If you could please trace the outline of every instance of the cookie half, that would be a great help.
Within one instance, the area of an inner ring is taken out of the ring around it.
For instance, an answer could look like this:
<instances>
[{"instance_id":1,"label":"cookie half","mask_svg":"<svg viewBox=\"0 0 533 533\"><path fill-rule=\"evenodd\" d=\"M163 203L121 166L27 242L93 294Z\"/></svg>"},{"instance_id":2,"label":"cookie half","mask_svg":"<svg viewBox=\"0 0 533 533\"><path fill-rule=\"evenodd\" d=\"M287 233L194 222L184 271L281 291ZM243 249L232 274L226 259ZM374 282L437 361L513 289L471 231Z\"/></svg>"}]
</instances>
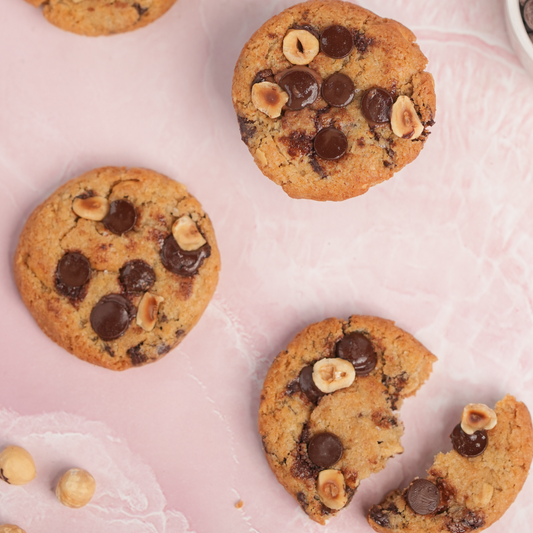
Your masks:
<instances>
[{"instance_id":1,"label":"cookie half","mask_svg":"<svg viewBox=\"0 0 533 533\"><path fill-rule=\"evenodd\" d=\"M294 198L339 201L365 193L370 187L388 179L417 157L423 147L435 118L436 102L433 77L425 71L427 60L418 47L414 34L398 22L380 17L354 4L337 0L313 0L293 6L269 20L256 32L244 47L235 68L232 96L242 136L261 171Z\"/></svg>"},{"instance_id":2,"label":"cookie half","mask_svg":"<svg viewBox=\"0 0 533 533\"><path fill-rule=\"evenodd\" d=\"M415 339L388 320L366 316L353 316L347 321L331 318L306 327L273 362L264 382L259 413L259 430L268 462L278 480L297 501L310 518L321 524L349 503L362 479L382 470L390 457L404 451L399 441L404 429L396 414L404 398L413 395L430 375L435 357Z\"/></svg>"},{"instance_id":3,"label":"cookie half","mask_svg":"<svg viewBox=\"0 0 533 533\"><path fill-rule=\"evenodd\" d=\"M426 479L417 479L407 489L392 491L380 504L373 507L368 514L368 521L374 530L382 533L396 531L415 533L466 533L472 531L482 531L500 519L516 498L526 480L533 456L533 432L531 418L526 406L509 395L496 404L495 411L497 422L491 429L481 430L469 435L462 430L460 424L454 429L451 436L454 449L448 453L437 455Z\"/></svg>"},{"instance_id":4,"label":"cookie half","mask_svg":"<svg viewBox=\"0 0 533 533\"><path fill-rule=\"evenodd\" d=\"M155 172L146 169L107 167L91 171L66 183L34 210L21 233L14 263L15 279L23 300L42 330L55 342L82 360L114 370L123 370L158 360L178 344L198 321L215 291L220 267L220 258L211 222L197 200L188 193L185 186Z\"/></svg>"},{"instance_id":5,"label":"cookie half","mask_svg":"<svg viewBox=\"0 0 533 533\"><path fill-rule=\"evenodd\" d=\"M43 8L43 14L48 21L61 29L78 34L88 36L104 36L131 31L145 26L159 18L170 9L177 0L29 0L25 0L31 4Z\"/></svg>"}]
</instances>

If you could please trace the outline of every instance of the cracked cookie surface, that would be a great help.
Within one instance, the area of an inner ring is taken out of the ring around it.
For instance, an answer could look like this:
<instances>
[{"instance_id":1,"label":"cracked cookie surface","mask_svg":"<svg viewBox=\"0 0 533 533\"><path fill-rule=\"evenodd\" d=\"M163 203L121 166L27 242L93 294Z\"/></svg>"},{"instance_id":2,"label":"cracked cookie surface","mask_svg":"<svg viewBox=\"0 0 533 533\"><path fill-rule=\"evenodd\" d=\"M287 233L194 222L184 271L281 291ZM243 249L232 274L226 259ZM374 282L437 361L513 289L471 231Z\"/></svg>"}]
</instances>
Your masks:
<instances>
[{"instance_id":1,"label":"cracked cookie surface","mask_svg":"<svg viewBox=\"0 0 533 533\"><path fill-rule=\"evenodd\" d=\"M418 47L414 34L398 22L380 17L356 5L338 0L311 0L288 9L266 22L252 37L244 47L236 65L233 82L232 97L243 140L247 145L257 165L266 176L282 187L290 197L339 201L365 193L370 187L388 179L417 157L429 134L428 128L434 123L436 104L433 78L425 69L427 60ZM283 54L283 40L290 28L306 27L318 35L331 25L343 25L351 31L355 46L349 56L334 60L321 51L307 66L317 72L324 80L338 72L346 75L355 83L355 97L346 107L331 107L320 95L311 106L298 111L285 110L280 118L271 118L254 106L251 95L252 85L293 66ZM400 138L393 133L389 124L371 128L361 112L361 100L366 90L376 86L386 89L396 98L402 95L410 97L424 127L422 135L414 140ZM317 157L312 143L319 130L333 126L342 131L348 139L347 154L333 161Z\"/></svg>"},{"instance_id":2,"label":"cracked cookie surface","mask_svg":"<svg viewBox=\"0 0 533 533\"><path fill-rule=\"evenodd\" d=\"M217 285L220 259L211 222L198 201L188 193L185 186L155 172L146 169L107 167L89 172L66 183L37 208L29 218L21 234L14 262L15 279L24 302L43 331L58 344L81 359L114 370L122 370L156 361L177 345L197 322L211 298ZM194 270L180 274L173 273L163 265L162 250L166 242L172 239L172 227L177 218L186 215L191 218L207 242L200 250L204 252ZM72 207L74 198L92 198L96 196L114 202L127 200L135 207L136 221L132 229L120 235L108 230L112 225L108 218L101 222L78 217ZM126 331L116 339L104 340L94 330L95 317L92 313L97 304L105 303L111 299L110 308L122 311L120 326ZM75 290L66 290L58 278L65 257L76 259L74 265L90 265L88 275L76 283L83 285ZM156 324L150 332L139 326L134 317L145 294L164 299L148 318ZM85 261L79 261L80 255L86 257Z\"/></svg>"},{"instance_id":3,"label":"cracked cookie surface","mask_svg":"<svg viewBox=\"0 0 533 533\"><path fill-rule=\"evenodd\" d=\"M399 441L404 430L396 412L405 397L413 396L430 374L435 357L415 339L388 320L366 316L353 316L347 321L331 318L309 326L297 335L285 350L274 360L264 381L259 412L259 430L267 460L278 480L297 501L310 518L322 524L339 511L325 506L317 490L318 474L325 469L318 466L309 457L308 444L313 437L324 432L331 433L339 439L343 449L342 458L332 467L344 475L347 503L351 500L361 480L383 469L389 457L404 451ZM374 368L362 368L351 385L317 398L306 394L300 377L302 370L326 358L338 358L341 353L338 342L359 331L370 343L377 356Z\"/></svg>"},{"instance_id":4,"label":"cracked cookie surface","mask_svg":"<svg viewBox=\"0 0 533 533\"><path fill-rule=\"evenodd\" d=\"M406 490L396 490L387 495L382 503L373 507L368 513L368 521L374 530L382 533L394 531L413 533L465 533L484 530L501 518L516 498L526 480L533 456L533 433L531 419L527 407L509 395L496 404L497 425L492 429L487 430L488 444L483 453L476 457L464 457L454 450L447 453L438 453L426 478L438 487L440 494L440 502L435 512L425 515L416 514L406 502Z\"/></svg>"},{"instance_id":5,"label":"cracked cookie surface","mask_svg":"<svg viewBox=\"0 0 533 533\"><path fill-rule=\"evenodd\" d=\"M102 36L131 31L145 26L162 16L177 0L25 0L31 4L43 8L43 14L48 21L61 29L82 35L91 36Z\"/></svg>"}]
</instances>

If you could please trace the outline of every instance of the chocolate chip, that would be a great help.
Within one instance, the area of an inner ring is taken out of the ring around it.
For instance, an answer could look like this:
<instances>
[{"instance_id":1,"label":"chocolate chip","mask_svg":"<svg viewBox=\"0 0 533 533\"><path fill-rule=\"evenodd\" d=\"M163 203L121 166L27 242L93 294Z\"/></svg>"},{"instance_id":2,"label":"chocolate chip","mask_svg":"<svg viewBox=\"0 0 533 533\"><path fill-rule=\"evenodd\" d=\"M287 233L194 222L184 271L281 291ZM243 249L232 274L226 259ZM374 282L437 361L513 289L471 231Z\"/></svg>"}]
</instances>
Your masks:
<instances>
[{"instance_id":1,"label":"chocolate chip","mask_svg":"<svg viewBox=\"0 0 533 533\"><path fill-rule=\"evenodd\" d=\"M393 99L391 94L384 89L378 87L374 87L367 90L363 96L361 104L362 113L366 120L372 125L380 125L388 123L390 119L390 111L393 104Z\"/></svg>"},{"instance_id":2,"label":"chocolate chip","mask_svg":"<svg viewBox=\"0 0 533 533\"><path fill-rule=\"evenodd\" d=\"M366 336L359 332L352 332L345 335L336 345L336 353L337 357L349 360L353 365L357 376L367 376L375 367L377 363L377 355L372 343Z\"/></svg>"},{"instance_id":3,"label":"chocolate chip","mask_svg":"<svg viewBox=\"0 0 533 533\"><path fill-rule=\"evenodd\" d=\"M303 109L304 107L312 105L318 97L320 88L316 76L311 69L304 67L294 67L282 73L282 75L279 79L278 83L283 90L287 92L289 99L286 105L288 109L295 111Z\"/></svg>"},{"instance_id":4,"label":"chocolate chip","mask_svg":"<svg viewBox=\"0 0 533 533\"><path fill-rule=\"evenodd\" d=\"M248 145L249 141L253 138L257 130L255 126L253 121L251 121L240 115L238 115L238 119L239 127L241 135L241 139L244 143Z\"/></svg>"},{"instance_id":5,"label":"chocolate chip","mask_svg":"<svg viewBox=\"0 0 533 533\"><path fill-rule=\"evenodd\" d=\"M88 282L91 276L91 268L89 260L82 254L77 252L69 252L64 255L58 263L57 272L57 276L60 283L70 288L77 288L81 287Z\"/></svg>"},{"instance_id":6,"label":"chocolate chip","mask_svg":"<svg viewBox=\"0 0 533 533\"><path fill-rule=\"evenodd\" d=\"M133 366L139 366L149 360L142 351L141 346L142 348L142 343L128 349L127 352L130 357Z\"/></svg>"},{"instance_id":7,"label":"chocolate chip","mask_svg":"<svg viewBox=\"0 0 533 533\"><path fill-rule=\"evenodd\" d=\"M376 505L374 505L370 510L369 514L369 518L373 521L378 525L385 528L390 528L390 523L389 519L388 514L384 512L381 508Z\"/></svg>"},{"instance_id":8,"label":"chocolate chip","mask_svg":"<svg viewBox=\"0 0 533 533\"><path fill-rule=\"evenodd\" d=\"M252 86L256 84L256 83L260 83L265 81L274 82L274 75L272 70L270 69L266 69L258 72L255 76L252 82Z\"/></svg>"},{"instance_id":9,"label":"chocolate chip","mask_svg":"<svg viewBox=\"0 0 533 533\"><path fill-rule=\"evenodd\" d=\"M205 259L209 257L211 253L211 249L208 243L196 250L190 251L182 250L172 235L165 239L161 253L161 259L164 266L169 271L182 276L191 276L195 275L203 263Z\"/></svg>"},{"instance_id":10,"label":"chocolate chip","mask_svg":"<svg viewBox=\"0 0 533 533\"><path fill-rule=\"evenodd\" d=\"M465 457L475 457L481 455L485 450L488 444L488 436L485 430L480 430L471 435L469 435L463 431L459 423L454 429L450 436L453 448L461 455Z\"/></svg>"},{"instance_id":11,"label":"chocolate chip","mask_svg":"<svg viewBox=\"0 0 533 533\"><path fill-rule=\"evenodd\" d=\"M308 445L308 454L311 461L316 465L323 468L329 468L338 462L342 456L343 452L343 447L339 438L335 435L329 432L325 432L316 435L311 439Z\"/></svg>"},{"instance_id":12,"label":"chocolate chip","mask_svg":"<svg viewBox=\"0 0 533 533\"><path fill-rule=\"evenodd\" d=\"M325 80L322 86L322 96L329 105L336 107L344 107L351 103L355 94L355 86L351 79L347 76L341 73L335 73Z\"/></svg>"},{"instance_id":13,"label":"chocolate chip","mask_svg":"<svg viewBox=\"0 0 533 533\"><path fill-rule=\"evenodd\" d=\"M96 333L102 340L108 341L116 339L122 336L128 328L132 319L135 317L136 311L133 305L123 296L119 294L110 294L101 298L92 311L90 317L91 326Z\"/></svg>"},{"instance_id":14,"label":"chocolate chip","mask_svg":"<svg viewBox=\"0 0 533 533\"><path fill-rule=\"evenodd\" d=\"M311 365L303 368L300 373L299 378L299 384L301 390L311 402L316 404L321 397L325 394L317 388L313 380L312 376L313 370L313 366Z\"/></svg>"},{"instance_id":15,"label":"chocolate chip","mask_svg":"<svg viewBox=\"0 0 533 533\"><path fill-rule=\"evenodd\" d=\"M346 135L341 131L333 127L325 128L319 131L314 140L314 147L316 155L322 159L331 160L335 160L340 158L346 153L348 146L348 141Z\"/></svg>"},{"instance_id":16,"label":"chocolate chip","mask_svg":"<svg viewBox=\"0 0 533 533\"><path fill-rule=\"evenodd\" d=\"M524 21L528 30L529 31L533 31L533 0L528 0L525 4L523 8L523 15Z\"/></svg>"},{"instance_id":17,"label":"chocolate chip","mask_svg":"<svg viewBox=\"0 0 533 533\"><path fill-rule=\"evenodd\" d=\"M127 200L123 199L111 202L109 212L103 220L103 223L106 228L114 234L121 235L131 230L135 225L137 217L136 210L132 203Z\"/></svg>"},{"instance_id":18,"label":"chocolate chip","mask_svg":"<svg viewBox=\"0 0 533 533\"><path fill-rule=\"evenodd\" d=\"M126 292L146 292L154 285L156 277L154 270L144 261L139 259L129 261L119 270L119 279Z\"/></svg>"},{"instance_id":19,"label":"chocolate chip","mask_svg":"<svg viewBox=\"0 0 533 533\"><path fill-rule=\"evenodd\" d=\"M334 59L340 59L346 57L352 50L354 46L353 36L349 30L343 26L339 25L332 25L325 29L322 33L320 41L322 53Z\"/></svg>"},{"instance_id":20,"label":"chocolate chip","mask_svg":"<svg viewBox=\"0 0 533 533\"><path fill-rule=\"evenodd\" d=\"M430 481L425 479L417 479L412 482L407 491L406 496L407 503L416 514L425 515L435 512L440 502L440 493L438 487Z\"/></svg>"}]
</instances>

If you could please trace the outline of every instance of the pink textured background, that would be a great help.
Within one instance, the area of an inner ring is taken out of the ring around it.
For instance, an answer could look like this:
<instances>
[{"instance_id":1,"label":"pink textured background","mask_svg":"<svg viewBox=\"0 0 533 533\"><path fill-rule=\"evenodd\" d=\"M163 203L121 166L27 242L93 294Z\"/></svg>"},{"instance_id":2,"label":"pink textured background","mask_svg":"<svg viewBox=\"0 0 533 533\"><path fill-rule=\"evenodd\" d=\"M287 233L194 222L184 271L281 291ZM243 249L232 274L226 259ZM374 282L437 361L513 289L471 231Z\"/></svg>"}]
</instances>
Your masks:
<instances>
[{"instance_id":1,"label":"pink textured background","mask_svg":"<svg viewBox=\"0 0 533 533\"><path fill-rule=\"evenodd\" d=\"M49 25L38 10L20 0L3 0L0 21L0 117L1 255L0 446L13 443L25 446L35 455L39 476L27 487L0 486L0 521L19 523L28 533L72 532L264 533L369 531L363 512L388 490L423 473L437 451L449 448L448 435L466 402L479 401L492 404L509 392L533 407L533 193L531 152L533 145L533 82L519 64L506 38L502 0L363 0L362 5L403 23L415 31L436 81L438 110L433 133L418 160L392 179L360 197L335 205L292 200L259 173L240 138L230 98L232 71L242 45L263 22L292 3L288 0L180 0L166 16L147 28L129 34L98 39L75 36ZM158 364L118 374L82 363L46 339L22 304L13 281L11 263L20 230L29 213L61 183L101 165L145 166L185 182L212 216L224 263L217 294L198 326L181 345ZM346 317L354 312L389 317L419 338L440 359L428 384L402 408L405 454L391 460L384 472L364 482L350 507L324 529L312 523L278 484L264 460L255 424L260 386L271 360L303 326L330 316ZM75 464L89 469L99 482L96 496L89 507L76 511L60 507L49 490L62 470ZM514 506L490 532L529 531L533 517L533 478L529 479ZM233 507L240 498L245 502L242 511Z\"/></svg>"}]
</instances>

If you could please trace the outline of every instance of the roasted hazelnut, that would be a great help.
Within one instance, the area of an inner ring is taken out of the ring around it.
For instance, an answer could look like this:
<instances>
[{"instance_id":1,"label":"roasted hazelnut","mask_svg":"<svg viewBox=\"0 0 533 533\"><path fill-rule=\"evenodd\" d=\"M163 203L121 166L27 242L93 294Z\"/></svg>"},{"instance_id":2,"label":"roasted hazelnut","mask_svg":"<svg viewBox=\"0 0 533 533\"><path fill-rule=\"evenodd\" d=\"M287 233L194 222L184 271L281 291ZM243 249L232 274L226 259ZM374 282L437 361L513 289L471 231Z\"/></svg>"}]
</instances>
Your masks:
<instances>
[{"instance_id":1,"label":"roasted hazelnut","mask_svg":"<svg viewBox=\"0 0 533 533\"><path fill-rule=\"evenodd\" d=\"M136 320L137 325L146 331L152 331L156 324L159 306L164 300L164 298L150 293L145 293L140 301L137 313Z\"/></svg>"},{"instance_id":2,"label":"roasted hazelnut","mask_svg":"<svg viewBox=\"0 0 533 533\"><path fill-rule=\"evenodd\" d=\"M184 215L177 219L174 223L172 229L173 236L181 249L185 251L194 251L206 244L206 240L199 231L197 226L190 216Z\"/></svg>"},{"instance_id":3,"label":"roasted hazelnut","mask_svg":"<svg viewBox=\"0 0 533 533\"><path fill-rule=\"evenodd\" d=\"M72 208L75 214L82 218L94 221L100 221L104 219L108 213L110 208L109 201L105 198L97 196L85 198L75 198L72 205Z\"/></svg>"},{"instance_id":4,"label":"roasted hazelnut","mask_svg":"<svg viewBox=\"0 0 533 533\"><path fill-rule=\"evenodd\" d=\"M0 525L0 533L25 533L25 531L19 527L15 525L9 524L2 524L4 525Z\"/></svg>"},{"instance_id":5,"label":"roasted hazelnut","mask_svg":"<svg viewBox=\"0 0 533 533\"><path fill-rule=\"evenodd\" d=\"M346 493L344 477L341 471L332 469L320 471L318 476L317 487L317 492L320 499L324 505L331 509L338 510L343 508L347 502L347 495Z\"/></svg>"},{"instance_id":6,"label":"roasted hazelnut","mask_svg":"<svg viewBox=\"0 0 533 533\"><path fill-rule=\"evenodd\" d=\"M56 495L59 501L64 505L71 508L80 508L88 504L94 494L96 486L94 478L86 470L74 468L69 470L62 476L57 485L56 490Z\"/></svg>"},{"instance_id":7,"label":"roasted hazelnut","mask_svg":"<svg viewBox=\"0 0 533 533\"><path fill-rule=\"evenodd\" d=\"M463 410L461 422L461 428L466 434L471 435L477 431L482 429L489 430L495 427L497 423L497 417L495 412L487 406L483 404L468 404Z\"/></svg>"},{"instance_id":8,"label":"roasted hazelnut","mask_svg":"<svg viewBox=\"0 0 533 533\"><path fill-rule=\"evenodd\" d=\"M34 479L36 475L36 468L32 456L24 449L18 446L7 446L0 454L0 478L6 482L13 485L23 485L28 483Z\"/></svg>"},{"instance_id":9,"label":"roasted hazelnut","mask_svg":"<svg viewBox=\"0 0 533 533\"><path fill-rule=\"evenodd\" d=\"M306 30L298 29L292 29L287 32L283 41L283 52L287 60L293 64L298 65L307 65L314 59L319 52L320 45L318 40L313 34Z\"/></svg>"},{"instance_id":10,"label":"roasted hazelnut","mask_svg":"<svg viewBox=\"0 0 533 533\"><path fill-rule=\"evenodd\" d=\"M283 108L289 99L288 95L280 86L275 83L269 82L261 82L253 85L252 90L252 103L257 109L271 118L278 118L281 114Z\"/></svg>"},{"instance_id":11,"label":"roasted hazelnut","mask_svg":"<svg viewBox=\"0 0 533 533\"><path fill-rule=\"evenodd\" d=\"M394 134L401 138L413 140L420 136L424 129L412 101L409 97L403 95L398 97L391 110L391 127Z\"/></svg>"},{"instance_id":12,"label":"roasted hazelnut","mask_svg":"<svg viewBox=\"0 0 533 533\"><path fill-rule=\"evenodd\" d=\"M325 393L330 393L340 389L349 387L353 382L355 378L355 371L352 363L344 359L338 358L326 358L316 362L313 367L313 380L318 389Z\"/></svg>"}]
</instances>

